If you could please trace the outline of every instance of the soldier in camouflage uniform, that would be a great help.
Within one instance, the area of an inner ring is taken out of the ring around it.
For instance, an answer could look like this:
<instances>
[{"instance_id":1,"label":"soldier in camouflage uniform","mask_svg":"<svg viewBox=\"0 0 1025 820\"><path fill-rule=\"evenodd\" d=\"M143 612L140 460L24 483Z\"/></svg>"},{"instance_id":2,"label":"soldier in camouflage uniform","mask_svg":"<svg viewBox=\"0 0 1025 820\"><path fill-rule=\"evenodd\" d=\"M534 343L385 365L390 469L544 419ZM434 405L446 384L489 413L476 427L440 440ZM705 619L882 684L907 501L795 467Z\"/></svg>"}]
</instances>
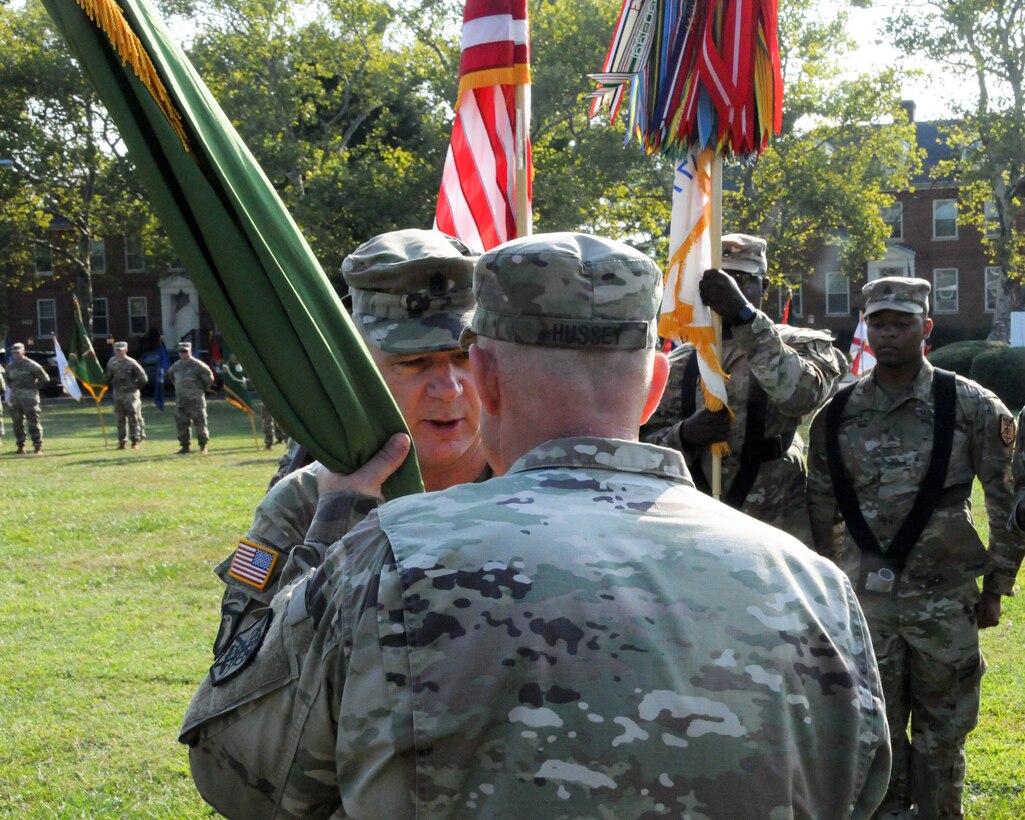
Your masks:
<instances>
[{"instance_id":1,"label":"soldier in camouflage uniform","mask_svg":"<svg viewBox=\"0 0 1025 820\"><path fill-rule=\"evenodd\" d=\"M192 347L190 342L179 342L178 349L180 358L170 366L166 372L165 378L173 381L176 397L176 413L175 417L178 439L181 446L177 454L186 454L190 453L191 429L194 425L201 455L208 454L207 445L209 438L207 419L206 392L213 386L214 376L208 365L192 356Z\"/></svg>"},{"instance_id":2,"label":"soldier in camouflage uniform","mask_svg":"<svg viewBox=\"0 0 1025 820\"><path fill-rule=\"evenodd\" d=\"M241 686L227 679L214 697L240 704L284 679L298 681L294 699L237 732L240 715L193 703L182 739L192 743L213 732L231 739L212 754L193 753L193 772L208 800L231 817L570 816L868 816L882 795L888 770L888 742L876 671L864 624L847 578L794 540L696 492L679 453L637 442L638 421L656 406L668 371L666 359L654 351L662 275L654 263L625 245L578 234L553 234L513 241L484 255L475 268L476 313L467 340L485 414L482 427L489 460L504 477L386 503L329 550L324 564L276 597L263 643L277 645L282 662ZM343 533L349 501L332 490L326 470L312 530ZM294 650L310 644L300 664Z\"/></svg>"},{"instance_id":3,"label":"soldier in camouflage uniform","mask_svg":"<svg viewBox=\"0 0 1025 820\"><path fill-rule=\"evenodd\" d=\"M25 453L26 430L32 441L34 454L42 454L43 430L40 419L41 413L39 389L50 381L49 377L42 366L25 356L25 347L21 342L11 346L12 361L7 365L7 380L11 389L10 406L18 454Z\"/></svg>"},{"instance_id":4,"label":"soldier in camouflage uniform","mask_svg":"<svg viewBox=\"0 0 1025 820\"><path fill-rule=\"evenodd\" d=\"M928 315L929 282L917 278L885 277L864 286L868 339L878 361L873 372L842 391L814 418L810 434L808 496L816 550L834 559L851 577L868 620L882 676L893 748L893 772L880 817L960 817L965 768L964 741L977 721L983 665L977 630L999 623L1001 595L1011 595L1025 542L1002 525L1012 502L1011 459L1015 422L997 396L970 380L934 369L924 357L923 343L933 327ZM991 527L988 552L973 525L969 497L975 477L982 483ZM984 577L981 595L976 581Z\"/></svg>"},{"instance_id":5,"label":"soldier in camouflage uniform","mask_svg":"<svg viewBox=\"0 0 1025 820\"><path fill-rule=\"evenodd\" d=\"M471 284L475 254L460 241L435 231L401 230L376 236L347 256L342 269L353 303L353 318L412 432L425 485L432 490L490 477L479 435L479 400L469 372L468 355L458 344L473 308ZM236 684L246 680L262 681L263 668L276 668L271 646L254 659L246 649L252 627L261 623L276 592L310 568L319 565L328 546L310 526L318 506L318 463L290 472L284 469L256 510L254 521L237 549L215 570L224 583L221 627L214 645L215 668L222 669L224 659L241 659L252 664L237 672ZM362 491L345 495L347 507L338 514L347 518L343 531L355 525L375 505L380 483L400 465L408 448L398 441L382 452L380 459L354 474L350 488ZM248 722L277 711L277 703L292 696L288 690L273 692L249 704ZM265 577L255 577L239 562L254 553L259 557L269 556L271 567ZM212 674L195 696L192 711L200 710L212 698L220 698L222 689L214 689ZM214 754L219 736L197 741ZM201 748L193 756L204 766Z\"/></svg>"},{"instance_id":6,"label":"soldier in camouflage uniform","mask_svg":"<svg viewBox=\"0 0 1025 820\"><path fill-rule=\"evenodd\" d=\"M1015 491L1015 499L1008 521L1008 528L1016 531L1025 533L1025 409L1021 409L1016 423L1017 429L1012 468Z\"/></svg>"},{"instance_id":7,"label":"soldier in camouflage uniform","mask_svg":"<svg viewBox=\"0 0 1025 820\"><path fill-rule=\"evenodd\" d=\"M142 366L133 358L127 355L128 344L122 340L114 343L114 357L108 361L105 372L106 382L111 389L117 422L119 451L125 449L126 443L130 438L132 449L137 449L143 437L144 430L142 420L140 389L147 384L148 378Z\"/></svg>"},{"instance_id":8,"label":"soldier in camouflage uniform","mask_svg":"<svg viewBox=\"0 0 1025 820\"><path fill-rule=\"evenodd\" d=\"M727 410L714 413L706 408L698 375L695 348L688 343L672 351L670 379L661 404L641 433L642 440L682 451L699 489L710 494L712 475L712 443L726 440L731 452L722 459L722 501L811 545L805 498L806 473L803 442L797 432L803 417L815 411L835 390L848 364L827 333L777 324L757 308L768 285L765 240L737 233L722 237L724 271L707 270L699 287L704 303L723 317L722 367L729 376L727 384L728 405L735 415L732 421Z\"/></svg>"},{"instance_id":9,"label":"soldier in camouflage uniform","mask_svg":"<svg viewBox=\"0 0 1025 820\"><path fill-rule=\"evenodd\" d=\"M285 440L285 435L283 430L273 417L268 407L264 404L261 408L261 420L266 450L271 450L275 442L280 443Z\"/></svg>"},{"instance_id":10,"label":"soldier in camouflage uniform","mask_svg":"<svg viewBox=\"0 0 1025 820\"><path fill-rule=\"evenodd\" d=\"M6 372L2 364L0 364L0 446L2 446L5 433L4 427L3 412L2 406L7 385L4 377ZM5 355L6 349L0 346L0 360Z\"/></svg>"}]
</instances>

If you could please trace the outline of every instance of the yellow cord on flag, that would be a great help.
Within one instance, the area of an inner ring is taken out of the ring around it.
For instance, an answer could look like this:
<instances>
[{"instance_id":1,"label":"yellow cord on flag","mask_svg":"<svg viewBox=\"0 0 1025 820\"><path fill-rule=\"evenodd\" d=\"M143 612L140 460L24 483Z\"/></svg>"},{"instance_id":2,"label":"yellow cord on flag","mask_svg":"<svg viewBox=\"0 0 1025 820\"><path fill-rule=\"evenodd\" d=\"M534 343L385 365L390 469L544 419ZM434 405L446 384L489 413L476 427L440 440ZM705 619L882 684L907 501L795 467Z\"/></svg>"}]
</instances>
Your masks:
<instances>
[{"instance_id":1,"label":"yellow cord on flag","mask_svg":"<svg viewBox=\"0 0 1025 820\"><path fill-rule=\"evenodd\" d=\"M147 89L177 135L186 151L190 150L180 114L174 106L169 94L144 47L124 17L123 11L114 0L75 0L88 16L106 34L114 49L122 60L122 65L130 64L139 80Z\"/></svg>"}]
</instances>

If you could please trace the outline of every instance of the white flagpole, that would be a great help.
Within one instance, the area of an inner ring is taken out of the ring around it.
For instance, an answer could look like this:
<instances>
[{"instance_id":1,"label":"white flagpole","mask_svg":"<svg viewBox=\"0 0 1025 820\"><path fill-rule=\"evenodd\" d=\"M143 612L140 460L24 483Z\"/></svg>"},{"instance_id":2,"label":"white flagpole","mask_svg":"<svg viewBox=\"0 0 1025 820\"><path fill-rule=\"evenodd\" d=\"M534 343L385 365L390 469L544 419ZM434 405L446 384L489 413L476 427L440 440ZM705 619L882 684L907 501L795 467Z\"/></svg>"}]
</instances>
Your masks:
<instances>
[{"instance_id":1,"label":"white flagpole","mask_svg":"<svg viewBox=\"0 0 1025 820\"><path fill-rule=\"evenodd\" d=\"M518 237L529 236L532 232L532 220L528 192L527 141L529 133L530 109L529 85L520 83L516 85L515 98L515 114L516 118L515 129L515 219Z\"/></svg>"}]
</instances>

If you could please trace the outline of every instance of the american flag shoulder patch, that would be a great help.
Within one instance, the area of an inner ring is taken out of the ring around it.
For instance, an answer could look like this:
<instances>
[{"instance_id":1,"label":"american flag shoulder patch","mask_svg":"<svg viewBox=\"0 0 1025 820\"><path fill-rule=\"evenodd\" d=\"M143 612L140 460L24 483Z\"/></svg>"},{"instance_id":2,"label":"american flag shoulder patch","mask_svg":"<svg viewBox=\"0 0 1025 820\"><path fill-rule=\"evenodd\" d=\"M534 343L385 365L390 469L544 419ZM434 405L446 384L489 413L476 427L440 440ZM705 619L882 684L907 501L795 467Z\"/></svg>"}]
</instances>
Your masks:
<instances>
[{"instance_id":1,"label":"american flag shoulder patch","mask_svg":"<svg viewBox=\"0 0 1025 820\"><path fill-rule=\"evenodd\" d=\"M242 537L238 544L228 572L229 576L258 590L263 590L267 585L280 556L277 551L260 545Z\"/></svg>"}]
</instances>

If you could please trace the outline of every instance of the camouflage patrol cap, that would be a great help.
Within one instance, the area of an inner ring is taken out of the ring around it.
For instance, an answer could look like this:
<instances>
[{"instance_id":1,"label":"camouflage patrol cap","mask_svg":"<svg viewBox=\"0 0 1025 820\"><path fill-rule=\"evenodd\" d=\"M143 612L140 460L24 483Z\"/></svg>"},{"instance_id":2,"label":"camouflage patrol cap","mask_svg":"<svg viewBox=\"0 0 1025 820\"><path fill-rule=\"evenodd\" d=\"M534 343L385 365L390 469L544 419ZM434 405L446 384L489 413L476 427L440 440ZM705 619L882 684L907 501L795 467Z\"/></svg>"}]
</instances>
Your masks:
<instances>
[{"instance_id":1,"label":"camouflage patrol cap","mask_svg":"<svg viewBox=\"0 0 1025 820\"><path fill-rule=\"evenodd\" d=\"M127 350L128 346L127 342L123 341L118 341L114 343L113 348L115 350Z\"/></svg>"},{"instance_id":2,"label":"camouflage patrol cap","mask_svg":"<svg viewBox=\"0 0 1025 820\"><path fill-rule=\"evenodd\" d=\"M722 251L722 265L723 269L743 272L764 277L767 272L766 241L761 238L744 234L735 233L725 235L721 237Z\"/></svg>"},{"instance_id":3,"label":"camouflage patrol cap","mask_svg":"<svg viewBox=\"0 0 1025 820\"><path fill-rule=\"evenodd\" d=\"M473 289L478 304L470 326L460 340L465 349L475 341L477 335L514 343L555 347L611 349L641 349L654 347L657 341L656 321L662 296L662 275L658 266L646 255L625 244L591 235L566 232L534 235L510 241L484 254L475 267Z\"/></svg>"},{"instance_id":4,"label":"camouflage patrol cap","mask_svg":"<svg viewBox=\"0 0 1025 820\"><path fill-rule=\"evenodd\" d=\"M458 347L459 334L467 324L473 308L472 273L477 254L457 239L433 230L408 229L381 234L364 243L343 261L342 274L352 293L353 317L370 343L384 351L398 353L418 353L450 350Z\"/></svg>"},{"instance_id":5,"label":"camouflage patrol cap","mask_svg":"<svg viewBox=\"0 0 1025 820\"><path fill-rule=\"evenodd\" d=\"M929 311L929 295L932 287L927 280L908 277L883 277L867 283L862 290L865 300L864 316L868 316L882 310L892 310L919 315L927 316Z\"/></svg>"},{"instance_id":6,"label":"camouflage patrol cap","mask_svg":"<svg viewBox=\"0 0 1025 820\"><path fill-rule=\"evenodd\" d=\"M23 343L14 343L11 347L11 352L25 352L25 347Z\"/></svg>"},{"instance_id":7,"label":"camouflage patrol cap","mask_svg":"<svg viewBox=\"0 0 1025 820\"><path fill-rule=\"evenodd\" d=\"M190 342L179 342L176 349L180 352L186 351L191 352L192 346Z\"/></svg>"}]
</instances>

